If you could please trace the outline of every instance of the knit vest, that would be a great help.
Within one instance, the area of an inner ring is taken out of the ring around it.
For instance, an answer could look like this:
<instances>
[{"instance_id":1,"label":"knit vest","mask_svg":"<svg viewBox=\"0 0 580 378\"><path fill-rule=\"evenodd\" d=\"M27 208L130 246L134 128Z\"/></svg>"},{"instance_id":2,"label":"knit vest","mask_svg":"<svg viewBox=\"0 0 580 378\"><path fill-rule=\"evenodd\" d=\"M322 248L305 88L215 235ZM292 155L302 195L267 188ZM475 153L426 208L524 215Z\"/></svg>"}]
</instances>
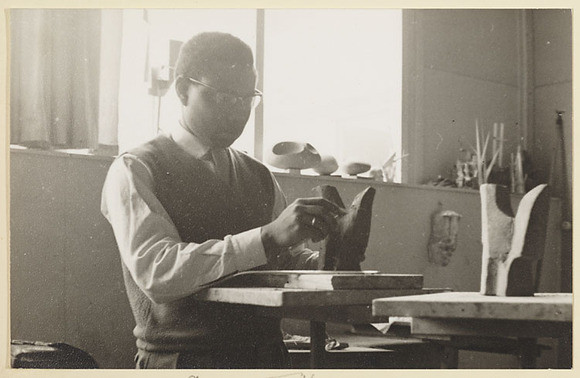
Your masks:
<instances>
[{"instance_id":1,"label":"knit vest","mask_svg":"<svg viewBox=\"0 0 580 378\"><path fill-rule=\"evenodd\" d=\"M273 184L269 171L261 163L242 153L232 149L228 149L236 170L235 184L226 185L201 161L189 155L166 136L160 135L149 142L130 151L149 167L153 176L155 194L171 218L184 242L201 243L210 239L222 239L227 235L235 234L261 226L271 221L274 198ZM140 290L123 264L123 273L128 297L136 322L134 333L139 348L152 351L174 351L221 350L257 344L281 341L280 320L256 317L252 313L252 309L240 306L197 301L190 296L167 303L159 304L152 301Z\"/></svg>"}]
</instances>

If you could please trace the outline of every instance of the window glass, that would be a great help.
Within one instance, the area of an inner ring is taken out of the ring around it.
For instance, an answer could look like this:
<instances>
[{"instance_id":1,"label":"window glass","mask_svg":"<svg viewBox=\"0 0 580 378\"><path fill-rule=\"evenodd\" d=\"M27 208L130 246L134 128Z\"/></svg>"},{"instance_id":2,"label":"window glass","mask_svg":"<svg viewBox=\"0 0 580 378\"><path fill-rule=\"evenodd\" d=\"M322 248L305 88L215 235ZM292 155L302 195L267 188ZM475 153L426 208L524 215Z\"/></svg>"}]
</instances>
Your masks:
<instances>
[{"instance_id":1,"label":"window glass","mask_svg":"<svg viewBox=\"0 0 580 378\"><path fill-rule=\"evenodd\" d=\"M309 142L322 154L331 154L341 163L354 160L367 162L375 166L380 166L394 153L401 154L402 19L401 10L365 10L335 9L310 10L269 10L265 11L264 106L264 149L271 149L276 142L288 140Z\"/></svg>"},{"instance_id":2,"label":"window glass","mask_svg":"<svg viewBox=\"0 0 580 378\"><path fill-rule=\"evenodd\" d=\"M350 161L363 161L379 167L393 154L401 155L401 121L402 31L401 10L303 9L265 10L264 48L263 99L264 125L262 134L264 149L269 150L277 142L288 140L310 142L320 153L333 155L341 164ZM181 109L173 86L164 94L159 108L158 99L148 94L148 69L169 64L169 40L185 41L200 31L222 31L234 34L250 45L255 53L257 43L256 34L257 11L253 9L135 9L124 11L123 47L119 107L119 143L121 151L139 144L156 135L158 121L160 129L166 129L178 121ZM253 153L254 137L254 115L253 112L244 132L234 146L249 153Z\"/></svg>"},{"instance_id":3,"label":"window glass","mask_svg":"<svg viewBox=\"0 0 580 378\"><path fill-rule=\"evenodd\" d=\"M173 84L161 100L160 108L156 97L148 95L148 77L150 68L167 65L169 61L169 41L174 40L184 42L199 32L208 31L218 31L230 33L243 40L255 51L256 41L256 9L157 9L139 10L124 10L124 19L122 65L120 92L120 112L119 141L120 149L124 150L141 143L155 136L157 131L157 110L160 109L159 129L166 129L179 120L181 108ZM252 152L254 133L254 119L253 113L245 130L235 146L242 150Z\"/></svg>"}]
</instances>

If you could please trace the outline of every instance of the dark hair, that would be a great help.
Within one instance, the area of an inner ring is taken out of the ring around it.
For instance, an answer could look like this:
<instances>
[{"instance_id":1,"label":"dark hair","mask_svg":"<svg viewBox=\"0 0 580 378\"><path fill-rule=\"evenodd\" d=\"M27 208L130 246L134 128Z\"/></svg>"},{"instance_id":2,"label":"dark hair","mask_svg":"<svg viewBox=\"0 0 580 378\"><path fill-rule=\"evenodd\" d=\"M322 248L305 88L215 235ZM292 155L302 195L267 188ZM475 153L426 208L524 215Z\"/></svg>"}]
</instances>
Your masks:
<instances>
[{"instance_id":1,"label":"dark hair","mask_svg":"<svg viewBox=\"0 0 580 378\"><path fill-rule=\"evenodd\" d=\"M253 71L254 67L253 54L251 48L244 42L231 34L219 32L204 32L194 36L182 45L175 67L175 77L182 76L195 78L199 80L205 76L210 76L219 75L219 70L223 69L224 65L234 68L235 67Z\"/></svg>"}]
</instances>

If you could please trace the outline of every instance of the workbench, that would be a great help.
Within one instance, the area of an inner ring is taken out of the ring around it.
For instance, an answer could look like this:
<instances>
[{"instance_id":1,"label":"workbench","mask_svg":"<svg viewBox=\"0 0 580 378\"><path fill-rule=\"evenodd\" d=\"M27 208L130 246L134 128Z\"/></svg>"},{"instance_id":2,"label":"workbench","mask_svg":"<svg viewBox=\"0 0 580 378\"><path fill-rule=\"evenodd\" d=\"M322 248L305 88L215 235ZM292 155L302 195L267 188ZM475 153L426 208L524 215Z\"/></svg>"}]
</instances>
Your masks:
<instances>
[{"instance_id":1,"label":"workbench","mask_svg":"<svg viewBox=\"0 0 580 378\"><path fill-rule=\"evenodd\" d=\"M355 289L351 290L276 288L268 287L210 287L196 294L196 300L226 303L236 306L251 306L255 312L257 316L308 320L310 324L310 368L321 368L325 367L324 361L326 353L326 322L348 323L359 324L373 322L372 310L371 306L373 299L407 295L415 295L437 291L426 289Z\"/></svg>"},{"instance_id":2,"label":"workbench","mask_svg":"<svg viewBox=\"0 0 580 378\"><path fill-rule=\"evenodd\" d=\"M560 343L558 362L558 368L571 368L572 306L572 294L562 293L542 293L529 297L511 297L487 296L473 292L447 292L422 295L404 296L393 298L373 299L372 314L376 317L394 316L411 318L411 332L413 336L441 343L450 348L442 367L447 368L457 368L458 361L457 350L470 348L505 353L510 345L514 346L521 368L535 368L537 353L537 338L557 338Z\"/></svg>"}]
</instances>

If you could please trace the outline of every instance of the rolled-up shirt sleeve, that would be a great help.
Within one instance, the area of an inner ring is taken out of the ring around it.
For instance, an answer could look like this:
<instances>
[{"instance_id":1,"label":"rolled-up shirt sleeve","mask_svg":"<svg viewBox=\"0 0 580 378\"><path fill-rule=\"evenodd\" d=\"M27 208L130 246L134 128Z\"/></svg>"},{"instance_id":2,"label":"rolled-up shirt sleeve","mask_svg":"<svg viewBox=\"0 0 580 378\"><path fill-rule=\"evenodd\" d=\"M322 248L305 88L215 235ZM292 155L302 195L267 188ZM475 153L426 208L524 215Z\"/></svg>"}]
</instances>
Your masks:
<instances>
[{"instance_id":1,"label":"rolled-up shirt sleeve","mask_svg":"<svg viewBox=\"0 0 580 378\"><path fill-rule=\"evenodd\" d=\"M234 235L228 235L222 240L209 240L200 244L183 242L180 237L171 219L155 195L152 176L147 166L134 156L126 154L116 159L109 170L102 192L101 211L112 226L122 260L135 282L150 299L159 303L167 302L185 297L193 293L203 285L229 274L266 264L266 257L260 234L260 227Z\"/></svg>"}]
</instances>

